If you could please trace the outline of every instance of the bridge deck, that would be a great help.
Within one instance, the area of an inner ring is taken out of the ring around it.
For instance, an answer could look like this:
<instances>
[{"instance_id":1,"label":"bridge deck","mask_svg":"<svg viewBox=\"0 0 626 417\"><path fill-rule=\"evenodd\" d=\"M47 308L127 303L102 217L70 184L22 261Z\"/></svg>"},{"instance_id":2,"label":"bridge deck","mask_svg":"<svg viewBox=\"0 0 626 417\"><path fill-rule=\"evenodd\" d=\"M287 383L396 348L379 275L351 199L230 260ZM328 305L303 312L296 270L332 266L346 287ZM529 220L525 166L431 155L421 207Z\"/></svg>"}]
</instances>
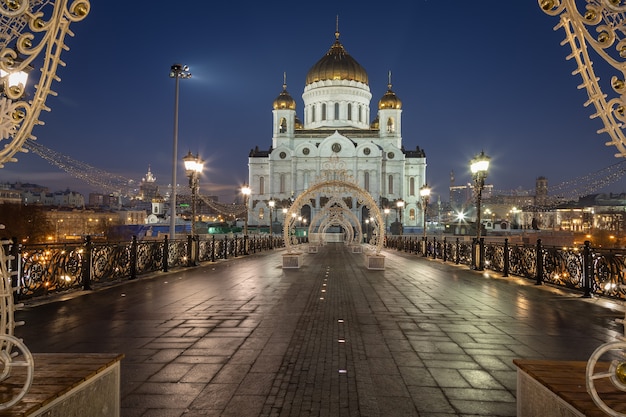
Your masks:
<instances>
[{"instance_id":1,"label":"bridge deck","mask_svg":"<svg viewBox=\"0 0 626 417\"><path fill-rule=\"evenodd\" d=\"M27 323L18 332L32 352L122 352L122 416L429 416L514 416L516 412L516 358L585 361L598 346L620 335L623 330L612 321L623 316L622 307L513 278L504 278L400 252L384 251L386 270L367 270L362 254L351 254L343 244L328 244L315 254L305 254L301 269L287 270L281 268L283 250L249 256L156 275L60 302L32 305L15 316Z\"/></svg>"}]
</instances>

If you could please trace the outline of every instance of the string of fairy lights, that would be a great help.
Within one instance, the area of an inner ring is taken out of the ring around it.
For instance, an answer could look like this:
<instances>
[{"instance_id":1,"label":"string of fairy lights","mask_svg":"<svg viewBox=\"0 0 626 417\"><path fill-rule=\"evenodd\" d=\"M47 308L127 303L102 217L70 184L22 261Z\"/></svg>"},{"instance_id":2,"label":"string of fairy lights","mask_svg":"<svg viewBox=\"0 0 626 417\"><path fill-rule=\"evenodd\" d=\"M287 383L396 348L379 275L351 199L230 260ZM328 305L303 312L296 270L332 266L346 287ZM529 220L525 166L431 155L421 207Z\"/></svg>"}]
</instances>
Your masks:
<instances>
[{"instance_id":1,"label":"string of fairy lights","mask_svg":"<svg viewBox=\"0 0 626 417\"><path fill-rule=\"evenodd\" d=\"M581 197L593 194L613 184L623 178L626 173L626 159L597 171L568 180L562 182L552 186L548 186L548 195L552 197L555 203L566 201L576 201ZM536 190L493 190L491 195L534 195Z\"/></svg>"},{"instance_id":2,"label":"string of fairy lights","mask_svg":"<svg viewBox=\"0 0 626 417\"><path fill-rule=\"evenodd\" d=\"M36 141L27 141L24 146L30 151L74 177L89 184L97 190L124 196L131 196L138 189L138 182L119 175L108 172L72 158L51 149ZM626 175L626 159L599 170L549 187L548 194L555 201L574 201L581 197L595 193L618 181ZM235 216L245 212L246 208L244 204L223 204L201 195L198 197L208 206L217 212L224 215ZM491 195L534 195L534 190L493 190Z\"/></svg>"}]
</instances>

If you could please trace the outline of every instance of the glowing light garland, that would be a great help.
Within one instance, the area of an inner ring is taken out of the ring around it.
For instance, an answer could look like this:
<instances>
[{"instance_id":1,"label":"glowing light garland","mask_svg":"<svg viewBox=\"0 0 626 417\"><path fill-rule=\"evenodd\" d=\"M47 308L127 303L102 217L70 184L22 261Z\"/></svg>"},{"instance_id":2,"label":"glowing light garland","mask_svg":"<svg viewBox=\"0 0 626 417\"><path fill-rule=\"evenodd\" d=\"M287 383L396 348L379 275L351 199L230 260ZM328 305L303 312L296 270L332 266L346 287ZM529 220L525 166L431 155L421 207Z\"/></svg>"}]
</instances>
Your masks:
<instances>
[{"instance_id":1,"label":"glowing light garland","mask_svg":"<svg viewBox=\"0 0 626 417\"><path fill-rule=\"evenodd\" d=\"M46 147L38 142L25 142L24 147L36 154L51 164L56 166L74 177L83 181L100 190L116 194L125 195L129 195L134 185L134 181L119 175L113 174L76 160Z\"/></svg>"}]
</instances>

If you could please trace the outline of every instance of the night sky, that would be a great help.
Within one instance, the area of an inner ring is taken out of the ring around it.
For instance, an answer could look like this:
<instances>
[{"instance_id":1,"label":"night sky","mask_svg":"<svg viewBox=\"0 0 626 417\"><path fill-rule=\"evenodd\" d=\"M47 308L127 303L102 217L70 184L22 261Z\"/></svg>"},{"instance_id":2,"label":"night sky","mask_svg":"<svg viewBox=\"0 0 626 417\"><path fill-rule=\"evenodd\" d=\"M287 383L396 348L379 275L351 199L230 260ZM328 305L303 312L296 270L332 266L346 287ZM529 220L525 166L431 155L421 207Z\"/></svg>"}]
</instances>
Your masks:
<instances>
[{"instance_id":1,"label":"night sky","mask_svg":"<svg viewBox=\"0 0 626 417\"><path fill-rule=\"evenodd\" d=\"M570 47L560 45L565 33L552 30L559 20L542 12L536 1L429 1L397 2L339 1L291 2L253 1L121 2L93 0L89 17L71 26L76 36L67 40L70 50L62 56L68 66L59 70L62 81L53 85L59 96L47 99L52 113L41 113L44 124L33 131L41 144L67 156L113 174L140 181L150 167L163 191L171 181L174 107L174 80L168 77L172 63L187 64L194 77L180 81L178 184L187 185L181 159L189 150L206 159L200 192L219 196L220 201L232 202L247 177L247 159L250 148L270 148L272 131L272 103L282 89L284 71L287 75L287 89L297 102L297 115L303 120L301 96L307 71L331 48L338 14L340 38L348 53L367 70L372 94L371 111L374 118L378 101L387 89L387 71L392 71L393 89L403 103L403 142L406 149L424 148L427 158L427 180L436 195L447 201L450 172L454 171L457 185L470 181L469 160L482 150L493 158L488 180L498 190L533 189L537 177L546 176L551 186L594 172L621 161L613 156L618 149L605 146L610 136L595 132L603 127L600 120L588 118L596 110L583 107L587 91L577 89L581 77L571 75L576 63L566 60ZM0 182L35 182L56 191L68 188L82 192L98 191L31 153L17 155L18 163L8 163L0 171ZM620 180L601 191L626 192L626 181ZM597 74L608 81L613 72Z\"/></svg>"}]
</instances>

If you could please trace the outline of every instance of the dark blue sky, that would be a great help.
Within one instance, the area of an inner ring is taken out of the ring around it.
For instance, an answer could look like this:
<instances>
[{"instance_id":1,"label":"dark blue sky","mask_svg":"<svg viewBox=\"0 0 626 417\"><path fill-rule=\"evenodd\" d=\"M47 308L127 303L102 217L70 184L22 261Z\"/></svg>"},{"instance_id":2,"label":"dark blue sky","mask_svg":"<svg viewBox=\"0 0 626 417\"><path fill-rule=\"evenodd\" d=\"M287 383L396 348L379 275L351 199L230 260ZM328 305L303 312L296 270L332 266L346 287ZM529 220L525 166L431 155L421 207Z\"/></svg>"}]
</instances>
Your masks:
<instances>
[{"instance_id":1,"label":"dark blue sky","mask_svg":"<svg viewBox=\"0 0 626 417\"><path fill-rule=\"evenodd\" d=\"M351 1L281 2L210 2L197 0L178 3L93 1L89 17L71 27L77 36L66 41L71 49L62 56L67 65L58 72L62 80L53 87L60 94L47 100L53 112L41 114L45 125L34 128L40 144L77 160L118 175L140 180L150 166L163 187L171 182L174 92L174 81L167 76L174 62L187 63L194 77L180 82L179 158L190 150L207 159L201 183L202 193L219 195L221 201L231 202L247 176L247 159L250 148L268 149L271 145L272 103L282 88L283 72L287 73L288 90L298 103L297 112L303 120L301 96L307 71L332 45L337 14L343 46L368 72L372 95L372 116L386 88L388 70L393 71L393 88L403 103L403 136L406 149L424 148L427 158L427 177L435 192L447 201L450 171L454 171L458 184L470 181L468 161L482 150L493 158L488 180L497 189L532 189L538 175L547 177L551 186L616 164L616 148L604 146L610 136L595 134L602 126L599 119L588 119L595 109L583 107L587 92L577 89L581 77L570 75L576 64L564 58L571 52L560 45L564 32L552 30L559 20L542 12L536 1L446 1L383 2ZM68 187L86 193L93 189L33 154L17 154L19 161L0 168L0 181L34 182L49 186L53 191ZM615 192L626 191L626 182L622 180L605 189ZM177 183L187 185L181 162ZM607 81L613 73L599 74Z\"/></svg>"}]
</instances>

